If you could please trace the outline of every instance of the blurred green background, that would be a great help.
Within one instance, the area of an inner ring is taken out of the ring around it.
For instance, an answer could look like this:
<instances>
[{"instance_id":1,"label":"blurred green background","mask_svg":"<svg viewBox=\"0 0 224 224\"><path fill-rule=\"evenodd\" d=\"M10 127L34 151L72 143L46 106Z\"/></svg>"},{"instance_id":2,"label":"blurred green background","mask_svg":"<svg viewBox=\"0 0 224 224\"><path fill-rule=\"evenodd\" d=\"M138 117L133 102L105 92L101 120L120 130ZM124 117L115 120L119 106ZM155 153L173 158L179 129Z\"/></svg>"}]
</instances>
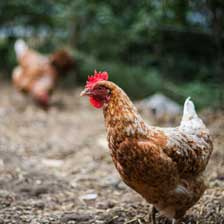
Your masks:
<instances>
[{"instance_id":1,"label":"blurred green background","mask_svg":"<svg viewBox=\"0 0 224 224\"><path fill-rule=\"evenodd\" d=\"M78 69L77 79L80 84L85 82L87 75L92 74L94 69L101 70L108 70L111 79L119 84L132 98L139 99L157 92L162 92L178 101L182 102L184 98L190 95L199 107L209 106L216 107L223 107L224 101L224 0L199 0L195 1L175 0L153 0L149 1L133 0L56 0L0 0L0 67L2 79L7 79L11 78L11 72L16 63L13 45L17 38L24 38L28 44L43 53L49 53L62 47L69 48L77 61ZM66 84L75 85L72 74Z\"/></svg>"}]
</instances>

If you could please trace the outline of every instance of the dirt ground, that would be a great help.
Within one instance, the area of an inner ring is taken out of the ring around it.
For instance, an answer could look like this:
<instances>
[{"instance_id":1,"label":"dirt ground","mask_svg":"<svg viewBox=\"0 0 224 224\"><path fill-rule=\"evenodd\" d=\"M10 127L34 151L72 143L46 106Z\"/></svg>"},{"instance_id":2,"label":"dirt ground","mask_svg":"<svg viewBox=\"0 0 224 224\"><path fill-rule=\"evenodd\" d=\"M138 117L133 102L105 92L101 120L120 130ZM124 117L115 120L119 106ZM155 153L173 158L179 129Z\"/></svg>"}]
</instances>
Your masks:
<instances>
[{"instance_id":1,"label":"dirt ground","mask_svg":"<svg viewBox=\"0 0 224 224\"><path fill-rule=\"evenodd\" d=\"M138 224L151 223L148 217L150 206L138 195L122 183L113 165L108 151L104 127L102 112L94 109L90 106L87 99L80 99L79 94L80 90L58 90L53 99L54 104L48 112L41 110L16 92L9 86L2 83L0 87L0 224L10 223L19 224L23 223L38 224L80 223L119 224L127 223ZM208 167L206 175L209 182L209 188L199 202L190 210L184 219L184 223L211 224L224 224L224 113L206 111L202 115L209 127L214 138L215 149ZM171 223L162 217L157 217L158 223Z\"/></svg>"}]
</instances>

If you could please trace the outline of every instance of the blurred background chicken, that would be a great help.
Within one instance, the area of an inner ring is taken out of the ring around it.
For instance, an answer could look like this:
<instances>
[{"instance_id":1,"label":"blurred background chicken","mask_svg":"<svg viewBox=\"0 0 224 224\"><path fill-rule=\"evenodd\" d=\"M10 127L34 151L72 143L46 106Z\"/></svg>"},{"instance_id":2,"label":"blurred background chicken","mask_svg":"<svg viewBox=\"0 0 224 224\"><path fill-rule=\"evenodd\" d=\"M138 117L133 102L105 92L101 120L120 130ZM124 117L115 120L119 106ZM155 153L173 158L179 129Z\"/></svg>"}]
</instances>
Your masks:
<instances>
[{"instance_id":1,"label":"blurred background chicken","mask_svg":"<svg viewBox=\"0 0 224 224\"><path fill-rule=\"evenodd\" d=\"M142 114L146 116L147 117L153 118L153 122L154 120L156 124L162 125L161 124L166 126L175 124L176 125L179 120L180 117L182 112L182 109L180 105L171 99L164 95L160 93L157 93L144 99L136 103L136 106L138 110Z\"/></svg>"},{"instance_id":2,"label":"blurred background chicken","mask_svg":"<svg viewBox=\"0 0 224 224\"><path fill-rule=\"evenodd\" d=\"M95 72L94 76L89 77L85 88L81 95L85 95L90 97L90 103L96 108L103 108L107 137L113 161L124 182L130 187L143 196L149 203L153 204L153 223L155 223L155 212L158 211L167 217L176 221L180 220L185 214L187 210L191 207L200 199L206 188L203 177L203 173L206 167L213 148L208 129L206 127L195 111L193 102L188 98L185 102L183 115L181 123L178 127L172 128L161 128L147 125L138 113L135 107L122 89L112 82L108 81L108 76L107 72L99 73Z\"/></svg>"},{"instance_id":3,"label":"blurred background chicken","mask_svg":"<svg viewBox=\"0 0 224 224\"><path fill-rule=\"evenodd\" d=\"M15 51L17 59L19 64L13 71L12 77L14 86L20 91L29 94L40 106L47 107L49 104L51 95L56 86L57 81L59 77L65 75L74 65L74 61L72 57L64 50L60 50L56 52L49 56L43 55L29 48L23 40L20 39L15 42Z\"/></svg>"}]
</instances>

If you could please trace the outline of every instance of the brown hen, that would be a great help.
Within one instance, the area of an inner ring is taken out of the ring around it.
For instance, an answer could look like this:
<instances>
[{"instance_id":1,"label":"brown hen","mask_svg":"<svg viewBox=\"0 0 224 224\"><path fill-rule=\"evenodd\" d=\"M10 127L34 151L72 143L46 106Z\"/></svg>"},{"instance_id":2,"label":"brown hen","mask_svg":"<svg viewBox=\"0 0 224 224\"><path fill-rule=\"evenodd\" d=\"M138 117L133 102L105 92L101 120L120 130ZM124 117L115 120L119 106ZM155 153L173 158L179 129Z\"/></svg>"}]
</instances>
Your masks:
<instances>
[{"instance_id":1,"label":"brown hen","mask_svg":"<svg viewBox=\"0 0 224 224\"><path fill-rule=\"evenodd\" d=\"M59 76L63 75L71 69L74 65L74 61L72 57L64 50L60 50L49 56L44 56L33 50L28 47L26 43L22 40L17 40L15 44L15 50L17 58L19 65L14 70L12 75L14 86L20 91L30 94L35 101L40 105L46 107L49 103L49 99L52 92L55 88Z\"/></svg>"},{"instance_id":2,"label":"brown hen","mask_svg":"<svg viewBox=\"0 0 224 224\"><path fill-rule=\"evenodd\" d=\"M196 113L192 102L189 98L185 101L183 117L180 126L173 128L160 128L147 125L138 113L135 107L123 90L112 82L107 81L108 75L106 72L100 73L95 72L94 76L89 77L85 88L81 95L86 95L90 97L90 103L97 108L103 108L107 137L112 158L115 165L121 177L126 184L145 198L149 203L153 205L153 223L155 223L155 211L159 211L163 215L178 222L193 205L199 200L206 188L203 176L203 171L205 170L213 148L208 130Z\"/></svg>"}]
</instances>

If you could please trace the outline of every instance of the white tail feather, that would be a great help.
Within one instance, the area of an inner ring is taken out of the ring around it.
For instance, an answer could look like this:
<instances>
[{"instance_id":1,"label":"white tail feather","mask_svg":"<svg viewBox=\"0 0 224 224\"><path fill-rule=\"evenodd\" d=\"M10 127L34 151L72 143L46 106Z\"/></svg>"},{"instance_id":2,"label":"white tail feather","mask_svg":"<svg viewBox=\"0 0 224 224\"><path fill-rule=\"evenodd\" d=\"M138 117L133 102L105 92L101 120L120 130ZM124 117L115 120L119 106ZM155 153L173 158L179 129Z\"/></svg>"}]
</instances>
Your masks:
<instances>
[{"instance_id":1,"label":"white tail feather","mask_svg":"<svg viewBox=\"0 0 224 224\"><path fill-rule=\"evenodd\" d=\"M184 105L183 116L182 121L185 120L190 120L194 118L197 118L198 116L195 110L195 107L193 103L190 99L192 98L188 97L185 101Z\"/></svg>"},{"instance_id":2,"label":"white tail feather","mask_svg":"<svg viewBox=\"0 0 224 224\"><path fill-rule=\"evenodd\" d=\"M180 126L183 129L188 130L188 132L194 132L198 130L205 129L206 129L205 125L204 124L200 118L198 116L195 110L195 108L194 104L190 99L190 97L189 97L185 100L183 114L182 120Z\"/></svg>"},{"instance_id":3,"label":"white tail feather","mask_svg":"<svg viewBox=\"0 0 224 224\"><path fill-rule=\"evenodd\" d=\"M28 48L28 47L24 40L20 39L18 39L15 43L14 47L16 54L17 58L21 57Z\"/></svg>"}]
</instances>

